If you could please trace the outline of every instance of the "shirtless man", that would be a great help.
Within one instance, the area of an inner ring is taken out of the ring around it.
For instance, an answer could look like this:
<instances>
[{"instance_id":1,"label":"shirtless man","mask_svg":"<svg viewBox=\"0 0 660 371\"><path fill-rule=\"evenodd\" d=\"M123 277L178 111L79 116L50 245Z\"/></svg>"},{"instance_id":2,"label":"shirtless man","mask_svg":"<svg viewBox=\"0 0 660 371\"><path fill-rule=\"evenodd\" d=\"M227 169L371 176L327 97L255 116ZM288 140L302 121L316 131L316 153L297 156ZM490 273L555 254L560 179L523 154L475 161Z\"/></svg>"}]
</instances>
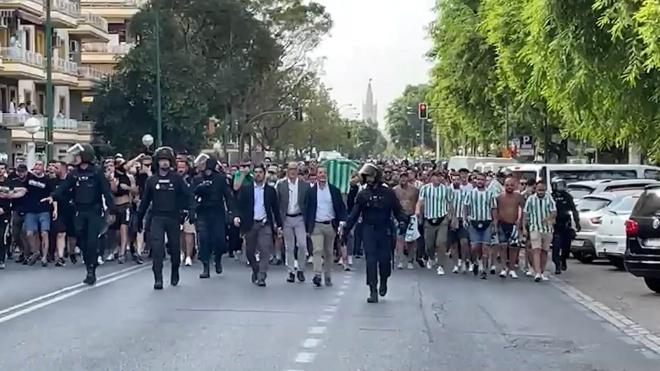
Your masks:
<instances>
[{"instance_id":1,"label":"shirtless man","mask_svg":"<svg viewBox=\"0 0 660 371\"><path fill-rule=\"evenodd\" d=\"M404 211L410 215L412 215L415 211L415 207L418 201L419 194L419 190L411 184L408 172L404 170L399 177L399 184L393 188L393 190L401 205ZM397 269L403 269L405 260L407 260L407 269L413 269L414 267L413 263L416 258L416 249L417 241L407 242L405 240L406 230L398 230L396 245ZM408 252L407 259L404 253L405 249Z\"/></svg>"},{"instance_id":2,"label":"shirtless man","mask_svg":"<svg viewBox=\"0 0 660 371\"><path fill-rule=\"evenodd\" d=\"M514 279L518 278L514 268L519 252L519 233L522 229L520 224L522 219L522 209L524 205L524 197L519 193L514 191L517 189L517 180L513 178L509 178L505 180L504 191L497 198L497 207L499 226L498 237L502 269L500 273L500 277L505 278L509 276Z\"/></svg>"}]
</instances>

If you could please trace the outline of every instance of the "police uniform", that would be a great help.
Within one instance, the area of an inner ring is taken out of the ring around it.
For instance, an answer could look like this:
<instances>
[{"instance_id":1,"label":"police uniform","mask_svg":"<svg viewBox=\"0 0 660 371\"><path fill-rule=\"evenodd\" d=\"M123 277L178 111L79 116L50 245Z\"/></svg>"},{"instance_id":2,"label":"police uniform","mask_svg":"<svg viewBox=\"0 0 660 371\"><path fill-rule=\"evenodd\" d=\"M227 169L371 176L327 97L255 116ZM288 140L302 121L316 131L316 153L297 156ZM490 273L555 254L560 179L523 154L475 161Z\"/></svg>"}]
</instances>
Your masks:
<instances>
[{"instance_id":1,"label":"police uniform","mask_svg":"<svg viewBox=\"0 0 660 371\"><path fill-rule=\"evenodd\" d=\"M83 282L92 286L96 281L95 269L98 264L99 239L102 229L104 219L103 201L110 212L115 212L115 206L109 184L103 173L102 169L93 164L94 158L94 150L90 144L77 144L68 152L80 157L80 162L52 194L52 198L59 202L67 202L71 199L75 210L74 223L78 245L82 252L87 271L87 276Z\"/></svg>"},{"instance_id":2,"label":"police uniform","mask_svg":"<svg viewBox=\"0 0 660 371\"><path fill-rule=\"evenodd\" d=\"M203 264L203 271L199 278L209 278L210 260L213 252L215 262L216 274L222 274L221 258L226 251L226 215L228 214L230 221L233 219L234 209L233 197L224 173L218 172L217 167L218 163L216 159L210 157L205 160L205 169L193 179L192 188L195 199L197 217L196 230L199 236L200 250L199 257Z\"/></svg>"},{"instance_id":3,"label":"police uniform","mask_svg":"<svg viewBox=\"0 0 660 371\"><path fill-rule=\"evenodd\" d=\"M571 215L578 231L580 230L579 215L572 196L565 190L565 182L560 179L552 179L552 196L555 201L557 211L557 215L554 228L554 232L552 246L552 259L555 265L555 274L561 274L562 270L567 270L567 258L569 258L571 241L574 237L574 233L571 226Z\"/></svg>"},{"instance_id":4,"label":"police uniform","mask_svg":"<svg viewBox=\"0 0 660 371\"><path fill-rule=\"evenodd\" d=\"M167 243L171 257L171 286L177 286L179 281L180 251L180 235L181 215L191 210L191 200L188 187L180 174L170 169L164 171L159 169L147 179L144 195L138 208L138 228L141 228L147 209L151 206L150 212L151 218L150 230L148 235L153 261L152 269L154 274L154 289L159 290L163 288L163 282L162 273L165 254L165 234L167 238ZM161 147L155 151L156 162L166 158L170 162L170 166L174 165L175 159L173 150L168 147Z\"/></svg>"},{"instance_id":5,"label":"police uniform","mask_svg":"<svg viewBox=\"0 0 660 371\"><path fill-rule=\"evenodd\" d=\"M378 295L385 296L387 289L387 280L391 273L392 263L392 255L391 242L393 238L392 221L392 215L400 222L407 225L409 221L409 216L405 214L394 192L380 181L380 171L375 165L367 164L359 171L367 186L357 194L353 208L348 218L343 233L345 237L361 216L362 218L363 245L366 261L366 282L370 289L370 297L366 300L370 303L378 302ZM377 290L380 275L380 288Z\"/></svg>"}]
</instances>

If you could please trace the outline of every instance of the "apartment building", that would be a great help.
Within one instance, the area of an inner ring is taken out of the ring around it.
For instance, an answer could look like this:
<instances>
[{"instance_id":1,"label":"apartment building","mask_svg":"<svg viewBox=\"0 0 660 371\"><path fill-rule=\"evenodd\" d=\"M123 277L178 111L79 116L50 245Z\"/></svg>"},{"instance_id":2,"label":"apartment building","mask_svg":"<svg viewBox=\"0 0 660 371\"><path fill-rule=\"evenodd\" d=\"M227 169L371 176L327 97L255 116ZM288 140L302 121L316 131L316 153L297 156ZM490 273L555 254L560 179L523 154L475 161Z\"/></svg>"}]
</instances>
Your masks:
<instances>
[{"instance_id":1,"label":"apartment building","mask_svg":"<svg viewBox=\"0 0 660 371\"><path fill-rule=\"evenodd\" d=\"M45 128L45 110L46 60L45 9L43 0L0 0L0 129L0 157L6 157L11 163L15 158L24 156L28 142L35 140L38 153L45 148L43 129L32 136L22 128L24 121L33 115L42 121ZM70 144L80 141L91 141L92 131L90 123L83 120L82 98L103 75L100 71L80 65L82 45L88 42L110 42L107 21L102 17L82 9L78 0L51 0L51 20L53 27L53 39L52 80L54 88L54 131L53 136L55 157L62 157Z\"/></svg>"}]
</instances>

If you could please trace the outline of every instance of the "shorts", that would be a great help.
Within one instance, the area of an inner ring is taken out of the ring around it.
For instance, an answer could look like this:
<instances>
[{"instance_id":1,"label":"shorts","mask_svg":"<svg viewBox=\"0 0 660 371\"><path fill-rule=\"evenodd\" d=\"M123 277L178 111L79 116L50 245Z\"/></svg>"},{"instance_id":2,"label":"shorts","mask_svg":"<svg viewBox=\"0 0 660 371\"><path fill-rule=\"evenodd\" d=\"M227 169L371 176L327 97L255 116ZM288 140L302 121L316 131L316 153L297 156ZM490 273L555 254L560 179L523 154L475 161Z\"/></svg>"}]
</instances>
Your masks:
<instances>
[{"instance_id":1,"label":"shorts","mask_svg":"<svg viewBox=\"0 0 660 371\"><path fill-rule=\"evenodd\" d=\"M512 247L517 247L519 243L518 238L519 236L517 226L514 224L500 222L498 226L498 240L500 244L506 244Z\"/></svg>"},{"instance_id":2,"label":"shorts","mask_svg":"<svg viewBox=\"0 0 660 371\"><path fill-rule=\"evenodd\" d=\"M49 232L51 223L51 216L50 212L42 212L40 213L26 213L24 223L24 230L27 232Z\"/></svg>"},{"instance_id":3,"label":"shorts","mask_svg":"<svg viewBox=\"0 0 660 371\"><path fill-rule=\"evenodd\" d=\"M541 249L544 251L549 251L550 247L553 237L553 233L549 232L550 233L546 233L535 231L531 231L530 234L531 249Z\"/></svg>"},{"instance_id":4,"label":"shorts","mask_svg":"<svg viewBox=\"0 0 660 371\"><path fill-rule=\"evenodd\" d=\"M451 245L459 242L462 240L468 240L469 236L468 227L467 229L464 220L459 220L458 227L457 229L453 229L450 227L448 231L448 241Z\"/></svg>"},{"instance_id":5,"label":"shorts","mask_svg":"<svg viewBox=\"0 0 660 371\"><path fill-rule=\"evenodd\" d=\"M424 235L425 245L427 249L435 247L446 247L448 239L448 218L442 217L436 225L432 224L428 219L425 220L424 225Z\"/></svg>"},{"instance_id":6,"label":"shorts","mask_svg":"<svg viewBox=\"0 0 660 371\"><path fill-rule=\"evenodd\" d=\"M114 221L110 228L110 229L117 230L119 229L121 225L129 225L131 217L131 204L125 204L123 205L117 206L117 212L113 213L114 217Z\"/></svg>"},{"instance_id":7,"label":"shorts","mask_svg":"<svg viewBox=\"0 0 660 371\"><path fill-rule=\"evenodd\" d=\"M182 225L182 231L183 233L192 234L196 233L195 226L192 224L186 219Z\"/></svg>"},{"instance_id":8,"label":"shorts","mask_svg":"<svg viewBox=\"0 0 660 371\"><path fill-rule=\"evenodd\" d=\"M492 242L492 238L491 221L472 221L468 228L470 240L471 244L483 244L490 245ZM482 224L481 228L477 227Z\"/></svg>"},{"instance_id":9,"label":"shorts","mask_svg":"<svg viewBox=\"0 0 660 371\"><path fill-rule=\"evenodd\" d=\"M64 233L72 237L75 236L75 232L74 219L72 212L58 212L57 219L52 222L51 231L55 233L55 234Z\"/></svg>"}]
</instances>

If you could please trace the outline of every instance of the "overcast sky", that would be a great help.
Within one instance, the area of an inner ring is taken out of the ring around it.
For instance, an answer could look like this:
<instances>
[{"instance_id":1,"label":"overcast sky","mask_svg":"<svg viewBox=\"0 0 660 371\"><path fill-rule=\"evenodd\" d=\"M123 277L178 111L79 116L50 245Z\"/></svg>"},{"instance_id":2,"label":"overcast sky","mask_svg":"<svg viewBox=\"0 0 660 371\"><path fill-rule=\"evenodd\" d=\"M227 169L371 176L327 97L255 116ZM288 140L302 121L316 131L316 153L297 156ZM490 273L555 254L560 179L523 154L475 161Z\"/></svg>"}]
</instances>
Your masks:
<instances>
[{"instance_id":1,"label":"overcast sky","mask_svg":"<svg viewBox=\"0 0 660 371\"><path fill-rule=\"evenodd\" d=\"M378 101L378 115L381 126L388 104L401 94L406 85L427 82L430 64L423 55L431 48L426 29L434 17L432 10L435 0L316 0L326 6L334 21L334 26L329 37L320 45L317 55L325 57L323 82L332 88L332 95L340 106L351 104L357 108L356 112L360 114L369 78L373 79L374 98ZM350 116L352 111L346 107L340 110L344 116Z\"/></svg>"}]
</instances>

